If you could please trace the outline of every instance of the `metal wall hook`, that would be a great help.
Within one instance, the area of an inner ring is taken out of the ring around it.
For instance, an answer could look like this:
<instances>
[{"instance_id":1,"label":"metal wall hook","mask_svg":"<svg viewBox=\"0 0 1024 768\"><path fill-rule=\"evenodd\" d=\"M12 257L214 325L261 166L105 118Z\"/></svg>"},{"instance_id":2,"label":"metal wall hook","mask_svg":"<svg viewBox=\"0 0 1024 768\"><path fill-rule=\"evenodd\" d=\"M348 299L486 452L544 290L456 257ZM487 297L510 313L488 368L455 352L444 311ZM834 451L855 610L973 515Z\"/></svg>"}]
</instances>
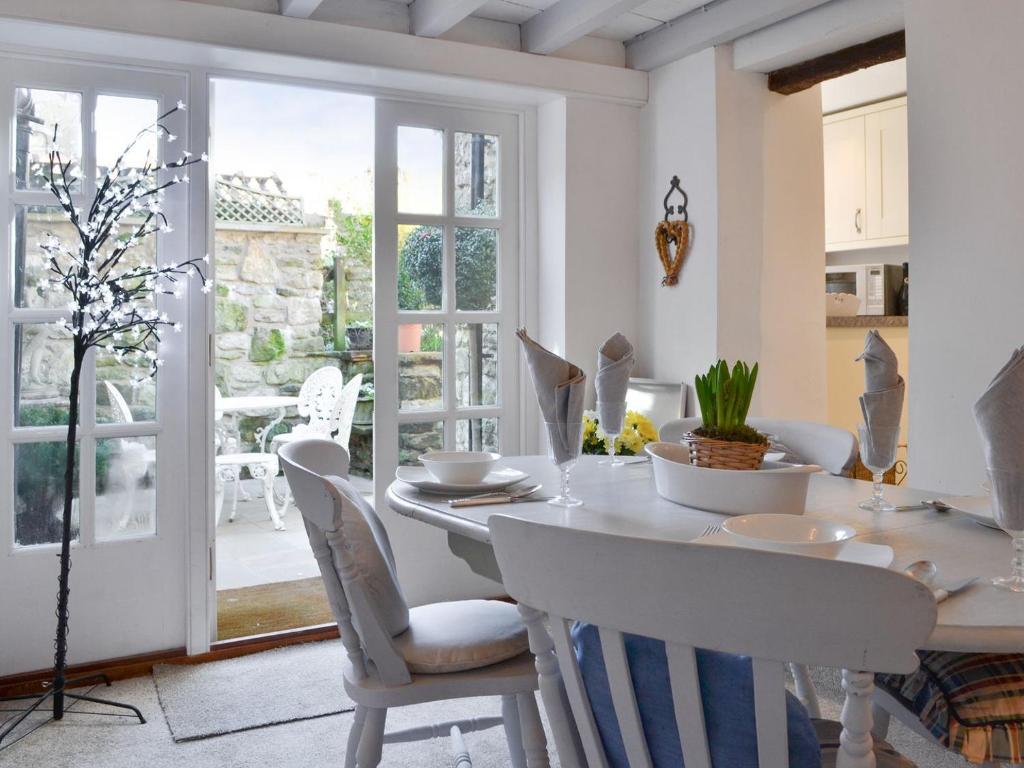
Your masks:
<instances>
[{"instance_id":1,"label":"metal wall hook","mask_svg":"<svg viewBox=\"0 0 1024 768\"><path fill-rule=\"evenodd\" d=\"M678 176L673 176L670 182L670 187L664 198L663 204L665 212L664 221L669 221L670 215L681 215L684 222L688 222L688 214L687 209L688 201L688 197L685 191L680 187L680 181ZM675 190L682 196L683 200L681 205L669 205L669 199Z\"/></svg>"}]
</instances>

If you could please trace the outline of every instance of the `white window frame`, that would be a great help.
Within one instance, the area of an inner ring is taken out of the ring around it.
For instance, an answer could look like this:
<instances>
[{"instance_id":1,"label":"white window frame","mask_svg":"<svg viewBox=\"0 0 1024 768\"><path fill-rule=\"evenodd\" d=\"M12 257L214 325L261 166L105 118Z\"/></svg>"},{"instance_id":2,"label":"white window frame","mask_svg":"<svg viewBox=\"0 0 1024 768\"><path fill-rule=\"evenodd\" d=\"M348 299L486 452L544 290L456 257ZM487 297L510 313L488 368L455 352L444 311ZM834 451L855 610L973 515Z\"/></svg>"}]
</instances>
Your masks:
<instances>
[{"instance_id":1,"label":"white window frame","mask_svg":"<svg viewBox=\"0 0 1024 768\"><path fill-rule=\"evenodd\" d=\"M375 390L374 471L376 498L381 500L399 462L399 425L442 421L446 450L455 447L455 422L460 419L499 418L499 452L510 455L520 452L521 375L514 333L521 319L519 188L519 121L514 114L400 101L377 98L376 119L374 242L374 374ZM436 226L444 229L443 270L445 305L437 311L399 311L397 299L397 228L403 224ZM443 132L443 212L438 215L400 213L397 209L397 129L401 126L438 129ZM399 411L398 326L405 323L444 324L443 390L441 408ZM456 216L454 196L454 135L457 131L499 136L497 217ZM458 311L455 306L455 227L492 228L498 232L498 305L496 311ZM455 325L466 323L498 323L498 401L495 406L458 406L454 384L455 358ZM377 407L390 402L396 407Z\"/></svg>"}]
</instances>

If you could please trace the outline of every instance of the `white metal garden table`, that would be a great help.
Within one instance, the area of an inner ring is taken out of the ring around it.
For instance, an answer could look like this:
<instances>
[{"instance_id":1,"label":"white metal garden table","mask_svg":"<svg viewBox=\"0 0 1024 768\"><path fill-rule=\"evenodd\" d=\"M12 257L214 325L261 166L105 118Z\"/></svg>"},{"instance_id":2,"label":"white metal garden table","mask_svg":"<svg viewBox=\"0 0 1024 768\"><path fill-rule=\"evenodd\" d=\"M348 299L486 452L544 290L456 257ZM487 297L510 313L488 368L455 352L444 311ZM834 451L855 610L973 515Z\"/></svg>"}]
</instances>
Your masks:
<instances>
[{"instance_id":1,"label":"white metal garden table","mask_svg":"<svg viewBox=\"0 0 1024 768\"><path fill-rule=\"evenodd\" d=\"M218 400L217 408L221 413L236 415L242 413L273 413L273 417L266 425L255 430L253 434L260 446L260 452L266 452L266 444L268 436L275 426L281 423L285 417L287 409L298 405L299 398L295 396L241 396L223 397Z\"/></svg>"},{"instance_id":2,"label":"white metal garden table","mask_svg":"<svg viewBox=\"0 0 1024 768\"><path fill-rule=\"evenodd\" d=\"M811 477L806 514L851 525L858 531L858 541L891 545L895 553L894 568L923 558L936 562L942 582L979 575L979 582L940 604L937 624L928 644L928 649L956 651L1024 652L1024 597L987 586L986 579L1004 573L1010 564L1011 540L1002 532L984 527L959 512L941 513L929 510L875 514L858 509L857 503L871 495L870 483L820 474ZM648 461L614 469L597 465L597 456L584 456L572 472L572 493L584 501L583 507L567 509L539 502L451 509L443 497L422 492L397 480L388 488L387 503L398 513L447 530L450 549L479 574L500 582L500 575L491 549L487 518L496 513L549 524L625 535L684 541L698 538L708 524L722 521L725 516L684 507L661 498L656 493ZM545 484L539 495L550 495L558 486L558 474L546 456L506 457L500 463L529 473L532 481ZM885 494L896 504L910 504L939 495L931 492L887 485Z\"/></svg>"}]
</instances>

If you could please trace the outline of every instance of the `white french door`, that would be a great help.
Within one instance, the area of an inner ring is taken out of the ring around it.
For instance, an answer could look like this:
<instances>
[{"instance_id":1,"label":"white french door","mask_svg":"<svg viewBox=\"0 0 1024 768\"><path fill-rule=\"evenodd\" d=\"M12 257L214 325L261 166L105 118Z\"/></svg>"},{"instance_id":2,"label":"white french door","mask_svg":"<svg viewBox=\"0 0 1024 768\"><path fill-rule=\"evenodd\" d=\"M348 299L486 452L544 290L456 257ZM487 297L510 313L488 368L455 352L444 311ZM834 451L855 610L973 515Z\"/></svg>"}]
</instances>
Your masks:
<instances>
[{"instance_id":1,"label":"white french door","mask_svg":"<svg viewBox=\"0 0 1024 768\"><path fill-rule=\"evenodd\" d=\"M374 266L374 373L375 391L374 471L377 506L384 507L384 492L399 464L416 464L418 455L432 449L516 452L520 446L518 366L514 334L519 317L518 120L515 115L378 99L376 103ZM422 571L408 560L426 557L418 546L400 555L408 591L411 571Z\"/></svg>"},{"instance_id":2,"label":"white french door","mask_svg":"<svg viewBox=\"0 0 1024 768\"><path fill-rule=\"evenodd\" d=\"M52 663L57 565L60 533L71 342L54 324L68 315L62 291L45 291L46 263L37 243L50 233L74 247L78 238L46 188L47 152L56 125L58 144L80 173L75 204L90 205L98 180L137 132L187 96L185 77L112 67L13 57L0 57L0 306L3 314L0 347L0 585L0 675L43 667ZM158 378L132 385L140 371L104 353L90 355L82 378L74 545L72 551L70 660L74 662L182 646L186 613L185 544L186 539L185 424L188 361L187 336L169 333L159 348L165 361ZM137 249L135 260L167 264L187 259L187 203L184 185L170 189L163 208L175 228ZM147 152L177 157L188 136L184 113L172 117L181 139L176 145L144 138L127 161L143 163ZM172 319L186 322L187 302L161 295L157 307Z\"/></svg>"}]
</instances>

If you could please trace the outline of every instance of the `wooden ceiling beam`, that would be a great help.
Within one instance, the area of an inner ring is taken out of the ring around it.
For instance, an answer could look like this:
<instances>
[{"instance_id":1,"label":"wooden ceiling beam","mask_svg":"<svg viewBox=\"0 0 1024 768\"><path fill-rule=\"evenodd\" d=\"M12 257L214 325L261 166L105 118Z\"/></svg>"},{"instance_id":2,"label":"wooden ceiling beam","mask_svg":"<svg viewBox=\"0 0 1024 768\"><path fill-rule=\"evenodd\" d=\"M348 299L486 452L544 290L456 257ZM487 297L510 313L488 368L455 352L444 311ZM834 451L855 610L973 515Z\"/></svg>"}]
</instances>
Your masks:
<instances>
[{"instance_id":1,"label":"wooden ceiling beam","mask_svg":"<svg viewBox=\"0 0 1024 768\"><path fill-rule=\"evenodd\" d=\"M296 18L310 18L314 11L322 4L323 0L280 0L280 14L286 16Z\"/></svg>"},{"instance_id":2,"label":"wooden ceiling beam","mask_svg":"<svg viewBox=\"0 0 1024 768\"><path fill-rule=\"evenodd\" d=\"M411 6L411 24L413 33L418 36L429 37L438 37L450 29L484 5L486 0L414 0Z\"/></svg>"},{"instance_id":3,"label":"wooden ceiling beam","mask_svg":"<svg viewBox=\"0 0 1024 768\"><path fill-rule=\"evenodd\" d=\"M768 76L768 86L771 91L786 95L800 92L821 82L878 64L906 57L905 36L904 30L890 34L797 64L770 72Z\"/></svg>"},{"instance_id":4,"label":"wooden ceiling beam","mask_svg":"<svg viewBox=\"0 0 1024 768\"><path fill-rule=\"evenodd\" d=\"M550 54L583 37L592 31L605 25L641 4L642 0L560 0L556 4L527 20L522 26L522 47L524 51L539 54Z\"/></svg>"}]
</instances>

